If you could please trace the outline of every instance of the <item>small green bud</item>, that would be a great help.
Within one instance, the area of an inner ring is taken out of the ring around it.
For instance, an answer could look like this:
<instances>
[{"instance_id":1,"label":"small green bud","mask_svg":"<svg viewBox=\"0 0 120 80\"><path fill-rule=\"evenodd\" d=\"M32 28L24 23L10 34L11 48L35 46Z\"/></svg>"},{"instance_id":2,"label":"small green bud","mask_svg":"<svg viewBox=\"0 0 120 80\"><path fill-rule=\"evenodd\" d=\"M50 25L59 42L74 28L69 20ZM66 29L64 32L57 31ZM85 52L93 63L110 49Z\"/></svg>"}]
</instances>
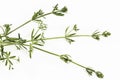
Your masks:
<instances>
[{"instance_id":1,"label":"small green bud","mask_svg":"<svg viewBox=\"0 0 120 80\"><path fill-rule=\"evenodd\" d=\"M61 12L67 12L68 8L67 10L67 7L63 7L61 10Z\"/></svg>"},{"instance_id":2,"label":"small green bud","mask_svg":"<svg viewBox=\"0 0 120 80\"><path fill-rule=\"evenodd\" d=\"M104 76L101 72L97 71L98 72L95 72L98 78L103 78Z\"/></svg>"},{"instance_id":3,"label":"small green bud","mask_svg":"<svg viewBox=\"0 0 120 80\"><path fill-rule=\"evenodd\" d=\"M101 34L105 37L107 37L111 35L111 33L107 31L105 31Z\"/></svg>"}]
</instances>

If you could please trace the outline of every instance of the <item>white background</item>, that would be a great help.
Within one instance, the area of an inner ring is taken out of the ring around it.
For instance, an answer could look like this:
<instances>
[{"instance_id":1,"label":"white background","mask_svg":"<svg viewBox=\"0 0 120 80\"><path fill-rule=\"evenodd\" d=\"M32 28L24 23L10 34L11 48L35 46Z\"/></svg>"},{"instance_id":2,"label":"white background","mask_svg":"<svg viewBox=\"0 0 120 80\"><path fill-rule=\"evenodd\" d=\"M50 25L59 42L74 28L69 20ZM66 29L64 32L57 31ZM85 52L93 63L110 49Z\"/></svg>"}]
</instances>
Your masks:
<instances>
[{"instance_id":1,"label":"white background","mask_svg":"<svg viewBox=\"0 0 120 80\"><path fill-rule=\"evenodd\" d=\"M72 26L76 23L80 29L79 35L80 34L90 34L96 30L102 31L107 30L111 32L113 34L108 38L101 38L100 42L93 39L88 37L84 37L76 38L76 42L71 45L70 45L63 39L46 41L46 43L44 47L43 48L50 51L60 54L70 54L72 57L72 59L81 64L103 72L105 76L102 80L118 80L120 79L119 75L120 69L119 61L120 61L119 55L120 51L120 35L119 31L120 29L120 1L118 0L0 0L0 25L2 25L6 23L13 24L11 28L14 28L23 23L27 20L29 20L35 11L37 11L41 8L44 12L48 12L52 10L52 7L58 3L60 7L64 6L68 6L68 11L66 15L63 17L59 17L51 15L46 17L45 22L48 26L48 28L45 35L46 37L59 36L64 35L64 31L67 26ZM62 61L54 56L48 54L43 52L38 51L34 51L33 58L29 60L28 52L24 50L20 51L16 51L14 48L10 47L9 49L12 50L13 54L18 54L21 58L21 62L19 63L15 63L14 67L15 69L14 70L10 70L6 67L0 61L0 80L100 80L94 75L90 77L85 71L85 70L75 65L71 64L66 64ZM37 26L36 25L30 23L22 28L10 35L16 36L18 32L24 37L28 37L33 27Z\"/></svg>"}]
</instances>

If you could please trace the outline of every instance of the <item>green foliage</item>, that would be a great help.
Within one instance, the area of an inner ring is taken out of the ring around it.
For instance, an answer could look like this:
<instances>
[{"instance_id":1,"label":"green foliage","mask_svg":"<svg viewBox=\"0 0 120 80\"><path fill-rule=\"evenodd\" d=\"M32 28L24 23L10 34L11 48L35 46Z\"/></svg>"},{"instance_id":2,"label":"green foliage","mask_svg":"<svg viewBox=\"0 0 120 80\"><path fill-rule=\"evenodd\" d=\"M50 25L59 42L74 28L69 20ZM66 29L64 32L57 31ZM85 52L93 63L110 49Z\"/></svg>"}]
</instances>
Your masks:
<instances>
[{"instance_id":1,"label":"green foliage","mask_svg":"<svg viewBox=\"0 0 120 80\"><path fill-rule=\"evenodd\" d=\"M37 12L36 11L32 17L32 20L35 20L44 14L44 13L41 9Z\"/></svg>"},{"instance_id":2,"label":"green foliage","mask_svg":"<svg viewBox=\"0 0 120 80\"><path fill-rule=\"evenodd\" d=\"M70 62L72 60L70 58L71 56L67 54L62 54L64 55L60 55L60 59L64 61L66 63Z\"/></svg>"},{"instance_id":3,"label":"green foliage","mask_svg":"<svg viewBox=\"0 0 120 80\"><path fill-rule=\"evenodd\" d=\"M16 56L11 56L11 52L4 52L4 55L2 56L0 56L0 61L1 59L4 63L5 61L5 66L8 66L10 68L8 69L13 69L12 65L13 65L12 59L13 60L19 61L19 58L16 58Z\"/></svg>"},{"instance_id":4,"label":"green foliage","mask_svg":"<svg viewBox=\"0 0 120 80\"><path fill-rule=\"evenodd\" d=\"M71 30L69 27L66 28L65 33L65 38L67 42L71 44L72 42L76 42L72 39L70 38L73 37L74 37L79 29L78 30L76 23Z\"/></svg>"},{"instance_id":5,"label":"green foliage","mask_svg":"<svg viewBox=\"0 0 120 80\"><path fill-rule=\"evenodd\" d=\"M101 33L99 31L95 31L92 35L92 39L93 38L97 40L100 40L100 36L107 37L111 35L111 33L107 31L105 31Z\"/></svg>"},{"instance_id":6,"label":"green foliage","mask_svg":"<svg viewBox=\"0 0 120 80\"><path fill-rule=\"evenodd\" d=\"M29 54L29 57L32 58L33 50L36 49L47 53L55 56L60 58L60 59L66 63L72 63L76 65L85 69L86 69L86 72L90 75L92 75L94 72L98 78L103 78L104 76L101 72L97 71L94 70L81 65L75 62L71 59L70 55L66 54L64 54L60 55L43 49L40 48L45 45L45 41L47 40L54 39L59 39L63 38L66 39L67 42L71 44L73 42L75 42L76 41L72 39L75 37L92 37L93 39L100 40L100 36L107 37L111 35L111 33L107 31L105 31L101 33L99 31L95 31L92 35L79 35L78 36L77 31L80 31L79 30L76 24L71 28L69 27L67 27L65 31L65 35L64 36L60 36L48 38L44 36L45 32L46 29L47 31L47 26L43 21L41 18L46 17L48 15L53 14L59 16L64 16L65 14L68 10L66 6L64 6L64 7L60 9L59 10L58 5L59 4L55 5L52 11L48 13L44 13L41 9L37 12L35 12L31 19L14 29L12 31L10 27L12 25L10 24L6 24L1 27L1 28L3 32L4 33L0 33L0 61L4 62L7 67L8 65L9 69L13 69L13 67L12 67L14 63L13 64L13 60L15 60L19 62L20 60L20 58L16 56L10 56L13 54L9 51L6 51L6 46L9 46L14 45L18 50L23 49L27 50ZM38 24L38 28L36 29L32 29L30 37L30 39L23 39L19 33L17 37L12 37L8 34L14 33L13 32L18 30L18 29L31 22L32 21L33 21L37 23Z\"/></svg>"},{"instance_id":7,"label":"green foliage","mask_svg":"<svg viewBox=\"0 0 120 80\"><path fill-rule=\"evenodd\" d=\"M6 37L9 32L11 28L10 29L11 24L5 24L3 25L5 29L3 30L4 32L4 34Z\"/></svg>"},{"instance_id":8,"label":"green foliage","mask_svg":"<svg viewBox=\"0 0 120 80\"><path fill-rule=\"evenodd\" d=\"M60 16L64 16L64 13L68 12L67 11L67 7L65 5L64 7L60 9L58 8L58 4L56 4L52 12L54 15Z\"/></svg>"},{"instance_id":9,"label":"green foliage","mask_svg":"<svg viewBox=\"0 0 120 80\"><path fill-rule=\"evenodd\" d=\"M103 78L104 76L100 71L96 71L90 68L86 68L87 73L88 73L91 77L94 72L98 78Z\"/></svg>"}]
</instances>

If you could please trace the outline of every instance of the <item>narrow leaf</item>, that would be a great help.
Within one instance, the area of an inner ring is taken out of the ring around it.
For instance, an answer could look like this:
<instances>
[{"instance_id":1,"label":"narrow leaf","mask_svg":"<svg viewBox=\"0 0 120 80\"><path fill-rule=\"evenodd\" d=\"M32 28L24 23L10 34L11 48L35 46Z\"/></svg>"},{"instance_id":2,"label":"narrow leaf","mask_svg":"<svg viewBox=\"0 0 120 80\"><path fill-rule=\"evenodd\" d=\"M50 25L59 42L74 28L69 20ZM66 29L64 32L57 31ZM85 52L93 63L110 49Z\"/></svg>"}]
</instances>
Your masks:
<instances>
[{"instance_id":1,"label":"narrow leaf","mask_svg":"<svg viewBox=\"0 0 120 80\"><path fill-rule=\"evenodd\" d=\"M59 12L54 12L52 13L58 16L64 16L64 14Z\"/></svg>"},{"instance_id":2,"label":"narrow leaf","mask_svg":"<svg viewBox=\"0 0 120 80\"><path fill-rule=\"evenodd\" d=\"M35 20L37 17L37 13L34 13L33 17L32 15L32 20Z\"/></svg>"},{"instance_id":3,"label":"narrow leaf","mask_svg":"<svg viewBox=\"0 0 120 80\"><path fill-rule=\"evenodd\" d=\"M15 58L17 56L10 56L12 57L8 57L11 59Z\"/></svg>"},{"instance_id":4,"label":"narrow leaf","mask_svg":"<svg viewBox=\"0 0 120 80\"><path fill-rule=\"evenodd\" d=\"M40 36L42 34L38 34L34 39L35 40L37 40Z\"/></svg>"},{"instance_id":5,"label":"narrow leaf","mask_svg":"<svg viewBox=\"0 0 120 80\"><path fill-rule=\"evenodd\" d=\"M70 34L66 37L71 37L75 35L77 33L73 33L71 34Z\"/></svg>"},{"instance_id":6,"label":"narrow leaf","mask_svg":"<svg viewBox=\"0 0 120 80\"><path fill-rule=\"evenodd\" d=\"M30 42L29 49L29 57L32 58L33 47L31 43Z\"/></svg>"},{"instance_id":7,"label":"narrow leaf","mask_svg":"<svg viewBox=\"0 0 120 80\"><path fill-rule=\"evenodd\" d=\"M10 65L13 65L13 63L9 60Z\"/></svg>"},{"instance_id":8,"label":"narrow leaf","mask_svg":"<svg viewBox=\"0 0 120 80\"><path fill-rule=\"evenodd\" d=\"M69 27L67 27L65 31L65 34L67 34Z\"/></svg>"},{"instance_id":9,"label":"narrow leaf","mask_svg":"<svg viewBox=\"0 0 120 80\"><path fill-rule=\"evenodd\" d=\"M34 28L31 33L31 40L33 40L34 36L33 37L34 33Z\"/></svg>"}]
</instances>

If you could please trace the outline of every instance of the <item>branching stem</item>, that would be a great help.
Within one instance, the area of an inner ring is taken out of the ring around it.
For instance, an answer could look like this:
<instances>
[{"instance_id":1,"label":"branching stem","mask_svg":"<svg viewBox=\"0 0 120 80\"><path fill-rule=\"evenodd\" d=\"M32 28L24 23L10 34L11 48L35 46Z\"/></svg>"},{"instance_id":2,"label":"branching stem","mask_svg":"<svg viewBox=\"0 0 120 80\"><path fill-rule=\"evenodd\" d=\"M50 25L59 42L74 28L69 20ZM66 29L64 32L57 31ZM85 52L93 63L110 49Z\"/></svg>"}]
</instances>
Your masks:
<instances>
[{"instance_id":1,"label":"branching stem","mask_svg":"<svg viewBox=\"0 0 120 80\"><path fill-rule=\"evenodd\" d=\"M22 27L31 22L32 21L34 20L31 19L27 21L21 25L9 32L8 34L10 34ZM52 12L48 12L50 13L47 13L38 17L37 18L37 19L48 15L52 14Z\"/></svg>"}]
</instances>

